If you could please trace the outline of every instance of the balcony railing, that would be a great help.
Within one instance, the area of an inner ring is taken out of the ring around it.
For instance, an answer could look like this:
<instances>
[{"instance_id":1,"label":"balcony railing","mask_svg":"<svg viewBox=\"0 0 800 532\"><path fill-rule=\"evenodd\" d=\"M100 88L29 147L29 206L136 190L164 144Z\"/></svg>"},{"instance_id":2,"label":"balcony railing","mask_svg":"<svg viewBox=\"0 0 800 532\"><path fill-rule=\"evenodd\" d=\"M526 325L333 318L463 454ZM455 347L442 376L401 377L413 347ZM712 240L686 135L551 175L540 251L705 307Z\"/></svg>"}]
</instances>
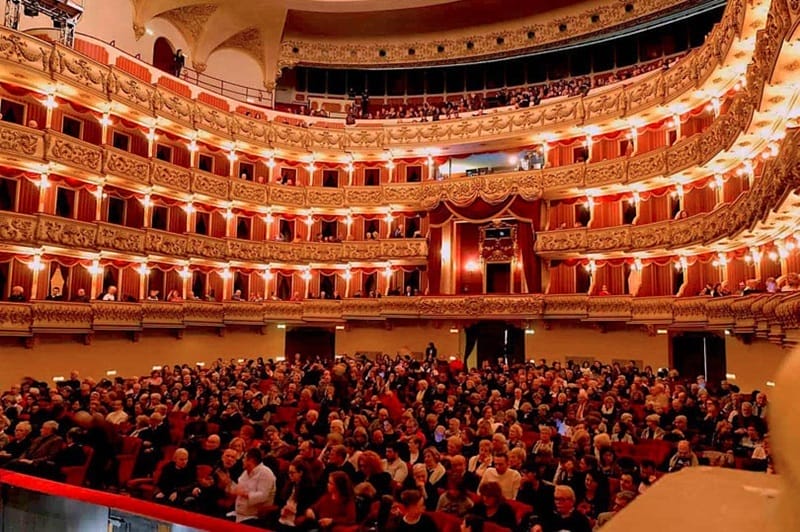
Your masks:
<instances>
[{"instance_id":1,"label":"balcony railing","mask_svg":"<svg viewBox=\"0 0 800 532\"><path fill-rule=\"evenodd\" d=\"M145 82L119 67L102 64L69 48L48 43L34 37L0 28L0 62L6 63L7 71L25 70L29 86L38 90L53 80L88 92L102 99L147 116L162 116L182 126L172 132L178 135L185 125L223 139L230 139L264 149L279 147L309 151L348 151L419 147L426 148L432 145L515 138L523 131L588 124L633 115L668 103L698 88L725 62L737 35L742 36L744 19L747 9L753 9L742 0L732 0L721 21L712 31L703 46L690 53L667 71L654 72L629 85L617 84L583 97L561 99L530 108L439 123L366 125L337 129L314 126L312 122L289 115L252 106L250 112L267 117L264 121L177 94L158 85ZM231 100L226 103L227 108L246 110L248 105Z\"/></svg>"},{"instance_id":2,"label":"balcony railing","mask_svg":"<svg viewBox=\"0 0 800 532\"><path fill-rule=\"evenodd\" d=\"M30 215L0 211L0 235L4 243L38 246L51 245L78 250L121 252L133 257L151 254L178 259L200 258L204 259L264 263L276 262L293 264L366 262L389 262L404 264L427 264L428 244L425 239L395 239L337 242L287 242L242 240L230 238L223 239L194 234L179 234L150 229L138 229L101 222L84 222L44 214Z\"/></svg>"},{"instance_id":3,"label":"balcony railing","mask_svg":"<svg viewBox=\"0 0 800 532\"><path fill-rule=\"evenodd\" d=\"M415 297L352 298L341 300L322 300L247 302L212 302L200 301L168 302L146 301L137 303L94 301L87 303L40 301L25 303L0 303L0 335L25 337L36 334L59 333L86 334L103 330L137 331L148 329L183 329L187 327L206 327L223 328L229 325L242 325L264 327L276 324L328 323L332 324L361 319L380 320L571 320L606 323L614 322L648 326L654 334L657 328L729 330L737 334L751 334L778 344L800 344L800 292L781 293L722 298L700 297L679 298L670 296L639 298L627 295L589 296L582 294L540 295L421 296Z\"/></svg>"}]
</instances>

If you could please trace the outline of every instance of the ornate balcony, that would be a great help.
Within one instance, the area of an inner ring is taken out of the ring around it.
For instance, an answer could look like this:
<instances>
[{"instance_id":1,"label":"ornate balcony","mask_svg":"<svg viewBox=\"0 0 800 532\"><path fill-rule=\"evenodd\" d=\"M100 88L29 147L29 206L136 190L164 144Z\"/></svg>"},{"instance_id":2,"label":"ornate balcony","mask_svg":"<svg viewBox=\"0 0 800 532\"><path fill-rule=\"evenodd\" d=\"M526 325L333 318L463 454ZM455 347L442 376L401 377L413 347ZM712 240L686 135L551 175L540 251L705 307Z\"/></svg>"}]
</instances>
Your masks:
<instances>
[{"instance_id":1,"label":"ornate balcony","mask_svg":"<svg viewBox=\"0 0 800 532\"><path fill-rule=\"evenodd\" d=\"M136 332L153 328L182 329L188 327L204 327L223 328L229 325L262 327L277 323L341 323L351 320L520 320L567 320L605 323L616 322L660 328L721 330L726 328L736 334L750 334L783 346L800 343L800 292L720 298L701 297L679 298L674 297L588 296L581 294L557 295L503 295L456 297L409 297L359 298L340 300L306 300L298 302L270 301L261 303L228 301L224 302L189 301L178 303L147 301L132 303L94 301L89 304L41 301L26 303L0 303L0 335L17 336L51 333L87 334L93 331L115 330Z\"/></svg>"},{"instance_id":2,"label":"ornate balcony","mask_svg":"<svg viewBox=\"0 0 800 532\"><path fill-rule=\"evenodd\" d=\"M621 85L585 96L543 103L536 107L444 122L372 125L333 130L306 123L303 127L286 124L275 120L281 113L271 111L266 113L270 121L262 122L237 113L230 113L203 102L178 95L158 85L146 83L117 67L101 64L61 45L53 44L4 28L0 29L0 61L10 66L5 70L23 69L33 87L41 87L44 81L53 80L91 94L97 99L115 102L119 109L128 109L131 114L147 117L158 116L173 124L174 134L181 134L181 129L200 130L218 139L230 139L262 149L270 149L276 146L299 151L345 151L424 147L432 145L507 139L518 136L521 131L586 124L633 115L659 105L664 105L697 88L724 63L737 35L748 29L743 27L747 7L744 0L732 0L721 21L710 34L703 46L690 53L669 70L653 72L628 85Z\"/></svg>"},{"instance_id":3,"label":"ornate balcony","mask_svg":"<svg viewBox=\"0 0 800 532\"><path fill-rule=\"evenodd\" d=\"M405 264L427 264L428 242L423 239L396 239L361 241L349 241L340 243L256 241L214 238L195 234L178 234L149 229L137 229L100 222L92 223L45 215L27 215L0 211L0 238L4 243L34 246L52 246L89 251L103 251L118 252L134 258L149 255L163 256L177 260L199 258L217 261L238 261L262 264L273 262L290 264L368 262L393 262Z\"/></svg>"}]
</instances>

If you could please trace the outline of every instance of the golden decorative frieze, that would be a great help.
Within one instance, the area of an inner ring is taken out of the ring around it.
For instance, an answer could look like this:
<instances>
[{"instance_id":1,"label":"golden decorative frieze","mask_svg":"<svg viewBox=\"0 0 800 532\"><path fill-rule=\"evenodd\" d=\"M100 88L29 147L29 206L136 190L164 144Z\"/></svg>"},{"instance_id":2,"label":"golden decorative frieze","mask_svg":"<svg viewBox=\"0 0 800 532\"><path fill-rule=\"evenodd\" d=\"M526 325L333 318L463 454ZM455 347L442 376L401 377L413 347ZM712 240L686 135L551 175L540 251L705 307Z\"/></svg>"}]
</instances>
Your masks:
<instances>
[{"instance_id":1,"label":"golden decorative frieze","mask_svg":"<svg viewBox=\"0 0 800 532\"><path fill-rule=\"evenodd\" d=\"M171 164L167 164L161 161L153 160L152 172L150 180L152 184L160 186L176 191L189 191L192 178L191 171Z\"/></svg>"},{"instance_id":2,"label":"golden decorative frieze","mask_svg":"<svg viewBox=\"0 0 800 532\"><path fill-rule=\"evenodd\" d=\"M129 153L106 146L104 150L104 159L103 172L107 174L121 177L138 183L149 184L151 173L151 166L149 160ZM170 166L167 168L174 171L174 167ZM158 169L153 175L159 174ZM173 186L172 188L180 189L179 187Z\"/></svg>"},{"instance_id":3,"label":"golden decorative frieze","mask_svg":"<svg viewBox=\"0 0 800 532\"><path fill-rule=\"evenodd\" d=\"M267 201L267 190L265 186L239 179L236 179L231 182L230 195L230 200L240 201L261 206L265 205Z\"/></svg>"},{"instance_id":4,"label":"golden decorative frieze","mask_svg":"<svg viewBox=\"0 0 800 532\"><path fill-rule=\"evenodd\" d=\"M42 159L44 156L44 135L43 133L8 122L0 122L0 151L15 156L23 155L32 159Z\"/></svg>"},{"instance_id":5,"label":"golden decorative frieze","mask_svg":"<svg viewBox=\"0 0 800 532\"><path fill-rule=\"evenodd\" d=\"M89 90L99 95L105 95L107 70L85 56L67 47L53 48L56 55L55 67L52 69L54 78L63 81L75 84L81 86L83 90Z\"/></svg>"},{"instance_id":6,"label":"golden decorative frieze","mask_svg":"<svg viewBox=\"0 0 800 532\"><path fill-rule=\"evenodd\" d=\"M135 229L117 225L98 222L96 245L99 248L129 253L141 254L144 252L145 234L144 230Z\"/></svg>"},{"instance_id":7,"label":"golden decorative frieze","mask_svg":"<svg viewBox=\"0 0 800 532\"><path fill-rule=\"evenodd\" d=\"M673 308L673 316L676 324L707 325L707 321L706 304L712 299L709 297L704 297L693 297L679 298L674 301Z\"/></svg>"},{"instance_id":8,"label":"golden decorative frieze","mask_svg":"<svg viewBox=\"0 0 800 532\"><path fill-rule=\"evenodd\" d=\"M132 75L116 67L111 66L109 74L106 79L107 81L106 90L111 100L136 109L147 114L152 114L154 110L155 93L159 90L155 86L144 82Z\"/></svg>"},{"instance_id":9,"label":"golden decorative frieze","mask_svg":"<svg viewBox=\"0 0 800 532\"><path fill-rule=\"evenodd\" d=\"M86 303L69 303L54 301L36 301L31 303L32 319L32 331L37 332L62 332L85 333L92 331L93 314L91 305Z\"/></svg>"},{"instance_id":10,"label":"golden decorative frieze","mask_svg":"<svg viewBox=\"0 0 800 532\"><path fill-rule=\"evenodd\" d=\"M264 323L264 310L262 305L258 303L254 303L235 301L223 302L223 315L224 323L228 324L251 325L260 325Z\"/></svg>"},{"instance_id":11,"label":"golden decorative frieze","mask_svg":"<svg viewBox=\"0 0 800 532\"><path fill-rule=\"evenodd\" d=\"M589 297L587 301L587 319L593 321L630 321L632 318L632 296L620 295L610 295L608 296Z\"/></svg>"},{"instance_id":12,"label":"golden decorative frieze","mask_svg":"<svg viewBox=\"0 0 800 532\"><path fill-rule=\"evenodd\" d=\"M362 187L347 187L344 189L345 199L345 204L350 207L361 206L372 206L384 204L383 193L383 188L379 186L364 186Z\"/></svg>"},{"instance_id":13,"label":"golden decorative frieze","mask_svg":"<svg viewBox=\"0 0 800 532\"><path fill-rule=\"evenodd\" d=\"M184 315L184 324L188 326L206 326L223 327L224 312L223 304L216 302L210 302L195 300L190 301L185 301L181 303Z\"/></svg>"},{"instance_id":14,"label":"golden decorative frieze","mask_svg":"<svg viewBox=\"0 0 800 532\"><path fill-rule=\"evenodd\" d=\"M142 328L184 328L184 319L183 306L179 303L160 301L148 301L146 300L141 302L142 310Z\"/></svg>"},{"instance_id":15,"label":"golden decorative frieze","mask_svg":"<svg viewBox=\"0 0 800 532\"><path fill-rule=\"evenodd\" d=\"M654 297L635 297L631 299L631 312L634 323L671 323L673 320L673 304L674 298L653 296Z\"/></svg>"},{"instance_id":16,"label":"golden decorative frieze","mask_svg":"<svg viewBox=\"0 0 800 532\"><path fill-rule=\"evenodd\" d=\"M228 189L230 180L229 178L222 177L198 170L194 170L192 177L191 191L195 193L219 199L227 200L229 193Z\"/></svg>"},{"instance_id":17,"label":"golden decorative frieze","mask_svg":"<svg viewBox=\"0 0 800 532\"><path fill-rule=\"evenodd\" d=\"M30 334L32 318L32 310L30 304L4 302L0 304L0 336L17 335L21 335L26 336Z\"/></svg>"},{"instance_id":18,"label":"golden decorative frieze","mask_svg":"<svg viewBox=\"0 0 800 532\"><path fill-rule=\"evenodd\" d=\"M109 302L103 301L93 301L91 304L93 315L93 329L98 330L112 330L135 331L141 330L142 326L143 310L143 305L139 303Z\"/></svg>"},{"instance_id":19,"label":"golden decorative frieze","mask_svg":"<svg viewBox=\"0 0 800 532\"><path fill-rule=\"evenodd\" d=\"M4 211L0 211L0 241L7 243L21 244L33 242L37 237L36 227L37 225L37 220L35 216L13 213Z\"/></svg>"},{"instance_id":20,"label":"golden decorative frieze","mask_svg":"<svg viewBox=\"0 0 800 532\"><path fill-rule=\"evenodd\" d=\"M194 125L196 129L202 129L223 137L228 136L229 132L228 122L230 117L230 113L225 112L214 106L197 100L195 103L194 116Z\"/></svg>"},{"instance_id":21,"label":"golden decorative frieze","mask_svg":"<svg viewBox=\"0 0 800 532\"><path fill-rule=\"evenodd\" d=\"M186 254L192 257L199 257L211 259L225 259L227 251L226 240L199 235L191 234L187 236Z\"/></svg>"},{"instance_id":22,"label":"golden decorative frieze","mask_svg":"<svg viewBox=\"0 0 800 532\"><path fill-rule=\"evenodd\" d=\"M306 200L309 205L322 205L327 206L342 207L345 205L344 200L344 189L339 188L319 187L308 187L306 190Z\"/></svg>"},{"instance_id":23,"label":"golden decorative frieze","mask_svg":"<svg viewBox=\"0 0 800 532\"><path fill-rule=\"evenodd\" d=\"M587 316L588 306L588 296L584 294L549 294L545 296L544 307L544 318L562 318L566 317L579 318L583 318Z\"/></svg>"},{"instance_id":24,"label":"golden decorative frieze","mask_svg":"<svg viewBox=\"0 0 800 532\"><path fill-rule=\"evenodd\" d=\"M36 230L36 238L38 242L63 246L70 249L92 249L99 245L98 238L98 228L96 224L47 215L38 215Z\"/></svg>"},{"instance_id":25,"label":"golden decorative frieze","mask_svg":"<svg viewBox=\"0 0 800 532\"><path fill-rule=\"evenodd\" d=\"M186 235L172 233L146 228L145 245L145 249L147 253L158 254L173 257L184 257L187 253L187 241L188 239Z\"/></svg>"},{"instance_id":26,"label":"golden decorative frieze","mask_svg":"<svg viewBox=\"0 0 800 532\"><path fill-rule=\"evenodd\" d=\"M282 205L292 207L305 207L306 205L305 191L303 187L299 187L279 185L273 185L269 187L268 193L269 203L273 205Z\"/></svg>"},{"instance_id":27,"label":"golden decorative frieze","mask_svg":"<svg viewBox=\"0 0 800 532\"><path fill-rule=\"evenodd\" d=\"M242 261L255 262L263 260L264 256L264 247L262 242L233 239L228 239L227 242L228 246L226 255L231 258Z\"/></svg>"},{"instance_id":28,"label":"golden decorative frieze","mask_svg":"<svg viewBox=\"0 0 800 532\"><path fill-rule=\"evenodd\" d=\"M735 323L735 316L731 305L737 300L735 296L728 297L722 297L714 298L706 302L705 308L708 324L712 326L727 328L732 327Z\"/></svg>"},{"instance_id":29,"label":"golden decorative frieze","mask_svg":"<svg viewBox=\"0 0 800 532\"><path fill-rule=\"evenodd\" d=\"M100 173L102 165L102 150L98 147L84 142L61 134L50 131L47 138L47 143L46 155L49 160L91 171L95 173Z\"/></svg>"},{"instance_id":30,"label":"golden decorative frieze","mask_svg":"<svg viewBox=\"0 0 800 532\"><path fill-rule=\"evenodd\" d=\"M551 319L611 322L668 327L678 330L702 327L714 330L732 329L734 333L752 333L784 346L800 342L800 292L719 298L703 297L680 297L588 296L584 294L520 294L502 295L353 298L341 300L266 301L262 303L227 301L223 302L187 301L176 303L143 301L139 303L127 303L94 301L90 304L40 301L29 303L0 303L0 335L28 336L32 333L67 332L84 334L93 330L117 330L138 331L144 328L223 327L227 325L262 325L268 322L313 323L331 323L353 320L397 319L456 320L494 319L503 320Z\"/></svg>"}]
</instances>

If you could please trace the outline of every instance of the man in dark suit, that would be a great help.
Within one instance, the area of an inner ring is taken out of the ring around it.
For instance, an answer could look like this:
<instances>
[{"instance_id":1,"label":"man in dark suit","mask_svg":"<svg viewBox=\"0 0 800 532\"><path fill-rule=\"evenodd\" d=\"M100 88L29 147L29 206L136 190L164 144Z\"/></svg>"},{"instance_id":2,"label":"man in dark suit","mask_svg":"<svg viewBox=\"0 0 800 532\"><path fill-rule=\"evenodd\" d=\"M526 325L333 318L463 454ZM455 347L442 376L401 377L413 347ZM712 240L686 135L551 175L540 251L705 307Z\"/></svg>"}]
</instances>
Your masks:
<instances>
[{"instance_id":1,"label":"man in dark suit","mask_svg":"<svg viewBox=\"0 0 800 532\"><path fill-rule=\"evenodd\" d=\"M8 463L22 457L30 446L33 440L31 436L32 431L32 427L30 423L26 421L22 421L17 424L14 431L14 440L5 447L0 453L0 465Z\"/></svg>"},{"instance_id":2,"label":"man in dark suit","mask_svg":"<svg viewBox=\"0 0 800 532\"><path fill-rule=\"evenodd\" d=\"M156 488L155 497L155 501L177 506L183 506L191 501L186 501L191 495L195 486L197 474L195 465L189 463L189 453L185 448L180 448L175 451L171 462L165 465L162 470Z\"/></svg>"},{"instance_id":3,"label":"man in dark suit","mask_svg":"<svg viewBox=\"0 0 800 532\"><path fill-rule=\"evenodd\" d=\"M32 440L29 447L24 451L20 457L9 462L5 467L8 469L29 474L39 474L49 467L48 462L52 462L64 445L62 438L58 434L58 423L51 420L45 422L42 426L40 436Z\"/></svg>"}]
</instances>

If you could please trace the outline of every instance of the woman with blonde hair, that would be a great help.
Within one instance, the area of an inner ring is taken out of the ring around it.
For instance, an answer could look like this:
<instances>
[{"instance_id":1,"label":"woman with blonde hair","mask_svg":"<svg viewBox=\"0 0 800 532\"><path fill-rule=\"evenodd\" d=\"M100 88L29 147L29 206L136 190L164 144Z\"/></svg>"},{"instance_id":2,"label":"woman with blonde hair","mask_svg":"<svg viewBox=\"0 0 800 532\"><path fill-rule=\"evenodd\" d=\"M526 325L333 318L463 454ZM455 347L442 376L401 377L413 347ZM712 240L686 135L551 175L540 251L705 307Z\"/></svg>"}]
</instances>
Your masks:
<instances>
[{"instance_id":1,"label":"woman with blonde hair","mask_svg":"<svg viewBox=\"0 0 800 532\"><path fill-rule=\"evenodd\" d=\"M358 467L357 482L367 482L373 486L378 496L386 495L390 495L392 491L392 478L390 474L384 470L383 464L379 455L373 451L363 451L358 459Z\"/></svg>"}]
</instances>

